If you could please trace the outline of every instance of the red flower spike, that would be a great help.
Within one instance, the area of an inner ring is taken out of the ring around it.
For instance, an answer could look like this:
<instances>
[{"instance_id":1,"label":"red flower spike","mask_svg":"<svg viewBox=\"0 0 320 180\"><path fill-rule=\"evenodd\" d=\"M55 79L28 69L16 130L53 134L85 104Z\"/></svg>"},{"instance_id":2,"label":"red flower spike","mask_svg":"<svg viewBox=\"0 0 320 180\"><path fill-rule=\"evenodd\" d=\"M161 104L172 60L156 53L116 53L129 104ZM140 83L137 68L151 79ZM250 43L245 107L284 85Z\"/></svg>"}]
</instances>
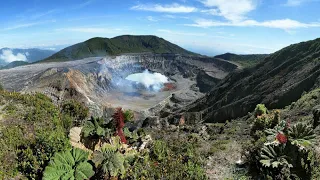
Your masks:
<instances>
[{"instance_id":1,"label":"red flower spike","mask_svg":"<svg viewBox=\"0 0 320 180\"><path fill-rule=\"evenodd\" d=\"M276 137L276 138L280 144L284 144L287 143L287 138L284 134L280 133L278 133Z\"/></svg>"},{"instance_id":2,"label":"red flower spike","mask_svg":"<svg viewBox=\"0 0 320 180\"><path fill-rule=\"evenodd\" d=\"M115 118L116 124L116 136L117 134L120 138L122 143L126 144L127 142L125 136L123 132L123 128L125 124L124 121L125 117L124 116L124 112L123 114L122 108L117 108L115 114L113 116L114 120Z\"/></svg>"}]
</instances>

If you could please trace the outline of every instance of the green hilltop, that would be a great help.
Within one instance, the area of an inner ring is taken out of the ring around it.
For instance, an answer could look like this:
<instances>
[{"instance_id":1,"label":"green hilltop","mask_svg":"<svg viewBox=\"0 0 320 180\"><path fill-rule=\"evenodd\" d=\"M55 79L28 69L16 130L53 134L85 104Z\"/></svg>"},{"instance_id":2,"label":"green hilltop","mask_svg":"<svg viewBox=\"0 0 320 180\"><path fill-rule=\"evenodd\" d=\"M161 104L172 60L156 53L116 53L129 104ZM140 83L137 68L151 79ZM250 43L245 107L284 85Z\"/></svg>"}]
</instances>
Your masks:
<instances>
[{"instance_id":1,"label":"green hilltop","mask_svg":"<svg viewBox=\"0 0 320 180\"><path fill-rule=\"evenodd\" d=\"M235 62L239 64L244 68L252 67L263 61L267 56L270 56L267 54L253 54L241 55L230 53L226 53L224 54L215 56L215 58L223 59L229 61Z\"/></svg>"},{"instance_id":2,"label":"green hilltop","mask_svg":"<svg viewBox=\"0 0 320 180\"><path fill-rule=\"evenodd\" d=\"M196 55L196 54L186 50L162 38L155 36L148 35L146 36L140 36L125 35L112 38L103 38L99 37L93 38L81 43L76 44L66 48L55 54L41 61L42 62L64 61L75 60L90 57L102 56L109 55L117 55L129 53L158 53L156 54L170 53L186 55Z\"/></svg>"}]
</instances>

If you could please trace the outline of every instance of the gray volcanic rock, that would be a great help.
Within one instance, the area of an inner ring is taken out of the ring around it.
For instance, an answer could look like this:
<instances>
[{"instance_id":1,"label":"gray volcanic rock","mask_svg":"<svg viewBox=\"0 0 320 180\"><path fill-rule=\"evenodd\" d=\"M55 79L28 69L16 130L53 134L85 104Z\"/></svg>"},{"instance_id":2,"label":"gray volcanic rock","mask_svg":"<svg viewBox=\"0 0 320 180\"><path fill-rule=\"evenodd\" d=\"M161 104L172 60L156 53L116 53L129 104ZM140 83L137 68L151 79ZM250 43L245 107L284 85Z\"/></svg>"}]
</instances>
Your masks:
<instances>
[{"instance_id":1,"label":"gray volcanic rock","mask_svg":"<svg viewBox=\"0 0 320 180\"><path fill-rule=\"evenodd\" d=\"M124 108L142 112L147 115L152 115L164 118L162 120L167 120L173 110L175 111L189 104L198 98L203 96L203 92L207 91L213 88L220 79L225 77L230 72L238 69L232 64L228 70L224 67L220 67L221 63L207 57L182 56L177 54L158 54L146 53L144 54L130 54L112 57L109 56L105 57L87 58L82 60L63 62L58 62L34 64L6 70L0 70L0 81L6 89L13 91L32 92L41 92L49 96L57 103L70 98L78 100L88 105L94 114L102 114L104 107L115 107L120 106ZM146 69L166 75L174 85L175 89L170 89L158 92L148 92L144 90L138 90L134 83L125 79L128 75L141 72Z\"/></svg>"}]
</instances>

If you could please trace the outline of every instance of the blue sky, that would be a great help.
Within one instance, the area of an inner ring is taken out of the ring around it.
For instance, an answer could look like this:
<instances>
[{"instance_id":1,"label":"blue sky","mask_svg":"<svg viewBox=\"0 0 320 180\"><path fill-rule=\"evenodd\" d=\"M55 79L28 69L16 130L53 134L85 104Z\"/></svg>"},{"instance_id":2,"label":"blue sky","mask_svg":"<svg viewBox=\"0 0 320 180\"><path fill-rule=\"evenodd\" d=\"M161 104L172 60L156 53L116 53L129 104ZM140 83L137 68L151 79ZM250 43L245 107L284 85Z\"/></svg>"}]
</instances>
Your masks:
<instances>
[{"instance_id":1,"label":"blue sky","mask_svg":"<svg viewBox=\"0 0 320 180\"><path fill-rule=\"evenodd\" d=\"M35 47L46 48L63 47L86 40L93 37L112 37L125 34L140 35L157 35L190 50L204 54L211 55L228 52L245 54L252 53L271 53L293 43L319 38L320 26L320 0L177 0L173 1L163 0L121 0L26 0L22 2L18 0L11 0L1 4L0 10L0 47L23 48Z\"/></svg>"}]
</instances>

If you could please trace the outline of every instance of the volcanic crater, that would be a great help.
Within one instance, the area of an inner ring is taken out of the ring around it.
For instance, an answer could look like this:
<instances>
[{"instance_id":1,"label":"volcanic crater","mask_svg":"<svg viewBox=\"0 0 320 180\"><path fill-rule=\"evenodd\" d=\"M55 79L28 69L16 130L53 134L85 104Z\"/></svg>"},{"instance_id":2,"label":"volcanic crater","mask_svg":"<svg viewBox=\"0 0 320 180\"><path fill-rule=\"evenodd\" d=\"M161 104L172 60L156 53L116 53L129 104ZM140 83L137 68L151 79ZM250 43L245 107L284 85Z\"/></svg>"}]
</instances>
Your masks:
<instances>
[{"instance_id":1,"label":"volcanic crater","mask_svg":"<svg viewBox=\"0 0 320 180\"><path fill-rule=\"evenodd\" d=\"M130 109L150 115L157 114L165 108L174 109L181 108L204 95L204 93L211 89L223 78L230 72L239 69L237 65L212 58L201 56L184 56L177 54L163 54L141 53L139 54L127 54L116 56L110 56L86 58L81 60L62 62L39 63L0 71L1 75L0 80L4 84L6 89L14 91L20 91L28 93L39 92L46 94L58 103L66 99L72 98L83 102L91 109L93 113L102 114L105 107L116 107L120 106L126 109ZM138 83L134 81L126 79L130 75L138 73L142 73L147 70L149 74L158 76L168 79L159 83L148 86L143 82Z\"/></svg>"}]
</instances>

